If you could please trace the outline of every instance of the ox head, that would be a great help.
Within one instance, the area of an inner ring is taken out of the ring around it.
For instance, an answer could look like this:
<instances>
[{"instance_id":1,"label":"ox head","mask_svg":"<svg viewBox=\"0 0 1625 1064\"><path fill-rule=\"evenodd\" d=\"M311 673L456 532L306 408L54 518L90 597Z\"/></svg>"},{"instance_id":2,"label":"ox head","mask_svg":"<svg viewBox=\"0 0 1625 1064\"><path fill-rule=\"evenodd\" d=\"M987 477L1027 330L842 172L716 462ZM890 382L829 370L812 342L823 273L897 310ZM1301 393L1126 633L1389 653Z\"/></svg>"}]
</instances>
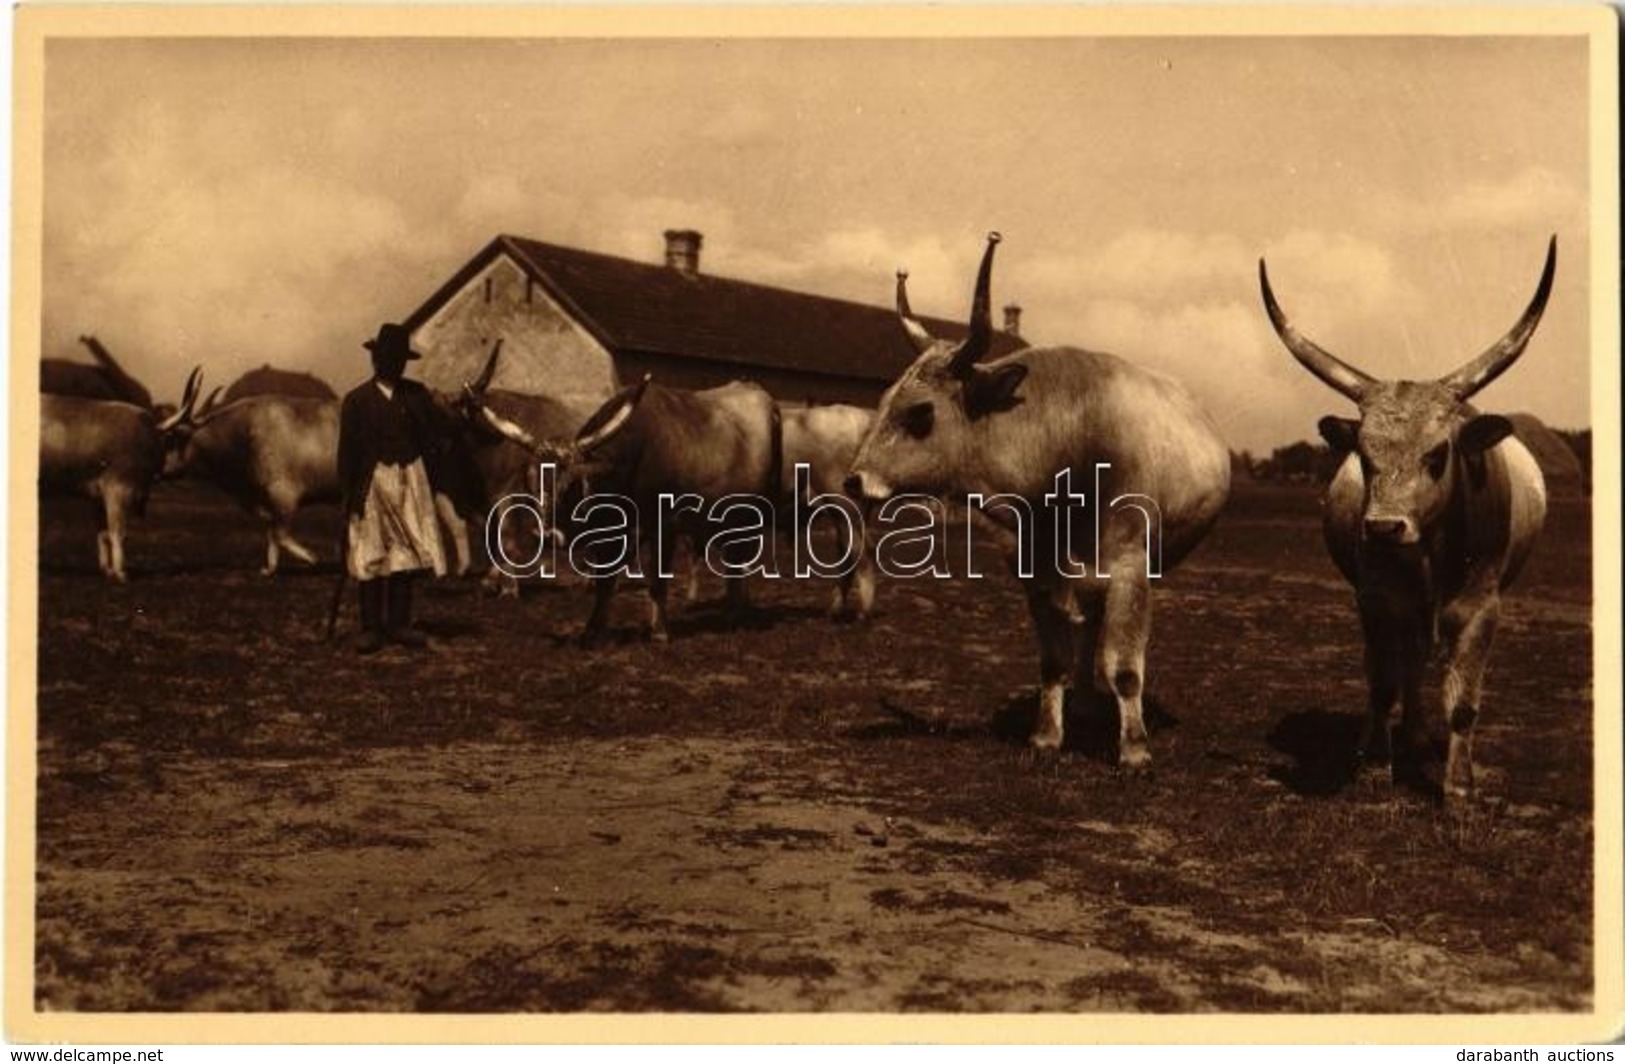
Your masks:
<instances>
[{"instance_id":1,"label":"ox head","mask_svg":"<svg viewBox=\"0 0 1625 1064\"><path fill-rule=\"evenodd\" d=\"M639 381L617 393L593 414L570 441L539 440L521 426L490 409L483 401L483 392L472 383L464 384L461 406L468 416L477 420L482 428L514 443L528 451L540 462L553 463L559 474L554 490L563 495L579 490L588 478L608 471L612 464L596 452L624 430L646 391L652 375L645 374ZM543 499L544 505L551 505L551 500Z\"/></svg>"},{"instance_id":2,"label":"ox head","mask_svg":"<svg viewBox=\"0 0 1625 1064\"><path fill-rule=\"evenodd\" d=\"M164 462L161 476L174 477L183 473L187 465L190 440L196 425L196 406L202 380L201 365L194 368L188 378L181 403L170 413L157 421L156 426L164 451Z\"/></svg>"},{"instance_id":3,"label":"ox head","mask_svg":"<svg viewBox=\"0 0 1625 1064\"><path fill-rule=\"evenodd\" d=\"M954 470L961 467L966 450L973 445L971 426L985 418L1011 409L1022 401L1016 394L1027 373L1026 365L1007 363L990 369L977 365L991 349L990 284L993 255L1001 236L990 232L976 279L967 337L957 344L934 338L911 313L906 290L906 270L897 272L897 312L904 330L919 355L883 396L873 422L858 451L847 482L849 493L877 501L903 490L937 493L950 488Z\"/></svg>"},{"instance_id":4,"label":"ox head","mask_svg":"<svg viewBox=\"0 0 1625 1064\"><path fill-rule=\"evenodd\" d=\"M1514 327L1479 356L1442 377L1428 381L1380 381L1337 358L1300 334L1292 325L1275 299L1262 258L1259 267L1264 306L1280 339L1299 362L1323 382L1359 405L1359 419L1327 417L1320 420L1319 431L1336 452L1358 454L1365 487L1362 533L1365 542L1398 547L1415 547L1449 502L1459 470L1480 468L1485 452L1512 433L1511 423L1502 416L1477 413L1466 401L1510 368L1524 351L1545 309L1555 272L1556 236L1550 241L1545 265L1534 297Z\"/></svg>"},{"instance_id":5,"label":"ox head","mask_svg":"<svg viewBox=\"0 0 1625 1064\"><path fill-rule=\"evenodd\" d=\"M559 471L558 490L563 493L597 475L601 475L613 468L613 460L601 453L601 449L610 443L625 430L646 393L652 376L646 373L635 383L621 390L602 405L581 427L573 440L566 444L553 444L544 456L550 454Z\"/></svg>"}]
</instances>

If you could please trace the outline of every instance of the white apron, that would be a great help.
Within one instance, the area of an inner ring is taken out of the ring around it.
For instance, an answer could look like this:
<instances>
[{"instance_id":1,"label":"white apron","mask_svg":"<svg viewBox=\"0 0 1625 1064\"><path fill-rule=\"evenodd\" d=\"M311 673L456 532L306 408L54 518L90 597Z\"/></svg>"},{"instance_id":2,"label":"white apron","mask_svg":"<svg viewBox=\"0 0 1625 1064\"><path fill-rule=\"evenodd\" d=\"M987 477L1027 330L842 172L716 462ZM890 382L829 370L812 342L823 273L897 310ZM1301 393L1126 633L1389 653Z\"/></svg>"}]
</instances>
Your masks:
<instances>
[{"instance_id":1,"label":"white apron","mask_svg":"<svg viewBox=\"0 0 1625 1064\"><path fill-rule=\"evenodd\" d=\"M430 569L438 576L446 575L447 565L431 489L424 463L418 459L407 465L380 464L374 468L362 515L349 517L347 563L350 574L359 582L402 572Z\"/></svg>"}]
</instances>

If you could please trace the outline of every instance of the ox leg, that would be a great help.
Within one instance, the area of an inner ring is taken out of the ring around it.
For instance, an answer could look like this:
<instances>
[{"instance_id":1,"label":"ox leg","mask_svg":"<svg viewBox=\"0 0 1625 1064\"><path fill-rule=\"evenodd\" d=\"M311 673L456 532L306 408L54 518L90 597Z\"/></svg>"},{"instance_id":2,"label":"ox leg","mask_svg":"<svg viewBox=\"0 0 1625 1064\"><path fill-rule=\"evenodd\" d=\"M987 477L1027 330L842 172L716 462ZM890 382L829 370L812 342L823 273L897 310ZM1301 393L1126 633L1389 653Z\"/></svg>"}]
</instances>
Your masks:
<instances>
[{"instance_id":1,"label":"ox leg","mask_svg":"<svg viewBox=\"0 0 1625 1064\"><path fill-rule=\"evenodd\" d=\"M1151 624L1149 580L1144 555L1133 555L1112 567L1106 592L1099 641L1098 661L1104 684L1115 700L1119 717L1118 763L1125 768L1136 769L1148 766L1151 758L1142 705L1146 652Z\"/></svg>"},{"instance_id":2,"label":"ox leg","mask_svg":"<svg viewBox=\"0 0 1625 1064\"><path fill-rule=\"evenodd\" d=\"M1065 690L1071 679L1076 653L1071 622L1073 603L1071 588L1064 582L1052 586L1033 581L1024 581L1028 605L1040 646L1041 684L1039 708L1030 739L1031 745L1041 750L1060 749L1064 739L1064 710Z\"/></svg>"},{"instance_id":3,"label":"ox leg","mask_svg":"<svg viewBox=\"0 0 1625 1064\"><path fill-rule=\"evenodd\" d=\"M448 495L436 493L433 498L438 518L451 539L456 560L455 575L459 577L466 576L472 568L472 551L467 523L457 511L456 506Z\"/></svg>"},{"instance_id":4,"label":"ox leg","mask_svg":"<svg viewBox=\"0 0 1625 1064\"><path fill-rule=\"evenodd\" d=\"M673 571L670 567L674 559L676 551L676 543L661 542L652 549L655 556L648 579L649 621L649 637L653 642L664 643L669 641L669 631L667 625L667 604L670 581L661 574Z\"/></svg>"},{"instance_id":5,"label":"ox leg","mask_svg":"<svg viewBox=\"0 0 1625 1064\"><path fill-rule=\"evenodd\" d=\"M581 637L581 645L586 648L596 646L602 637L608 621L617 582L616 575L594 577L593 582L594 604Z\"/></svg>"},{"instance_id":6,"label":"ox leg","mask_svg":"<svg viewBox=\"0 0 1625 1064\"><path fill-rule=\"evenodd\" d=\"M112 574L111 545L107 528L106 505L105 500L101 500L97 515L97 551L98 569L105 577Z\"/></svg>"},{"instance_id":7,"label":"ox leg","mask_svg":"<svg viewBox=\"0 0 1625 1064\"><path fill-rule=\"evenodd\" d=\"M648 595L649 610L648 635L650 640L657 643L665 643L669 641L669 631L667 625L667 605L669 581L655 574L649 576Z\"/></svg>"},{"instance_id":8,"label":"ox leg","mask_svg":"<svg viewBox=\"0 0 1625 1064\"><path fill-rule=\"evenodd\" d=\"M317 560L314 554L295 539L292 533L293 506L275 509L268 516L266 567L261 571L265 575L274 575L278 568L279 560L279 549L284 550L304 564L313 565Z\"/></svg>"},{"instance_id":9,"label":"ox leg","mask_svg":"<svg viewBox=\"0 0 1625 1064\"><path fill-rule=\"evenodd\" d=\"M839 577L830 610L831 617L865 620L872 609L875 592L875 580L872 554L866 535L860 532L853 536L843 529L837 532L841 556L845 557L852 547L852 540L856 538L859 551L856 564L852 570Z\"/></svg>"},{"instance_id":10,"label":"ox leg","mask_svg":"<svg viewBox=\"0 0 1625 1064\"><path fill-rule=\"evenodd\" d=\"M1390 729L1390 718L1393 707L1398 702L1407 672L1404 623L1372 603L1361 600L1359 604L1365 646L1364 667L1367 683L1367 711L1355 752L1356 767L1390 762L1394 752Z\"/></svg>"},{"instance_id":11,"label":"ox leg","mask_svg":"<svg viewBox=\"0 0 1625 1064\"><path fill-rule=\"evenodd\" d=\"M702 553L693 541L684 539L687 546L687 574L685 584L684 602L690 606L698 603L701 593L701 568L703 564ZM674 566L679 551L674 543L671 552ZM667 571L675 572L674 568Z\"/></svg>"},{"instance_id":12,"label":"ox leg","mask_svg":"<svg viewBox=\"0 0 1625 1064\"><path fill-rule=\"evenodd\" d=\"M316 555L293 536L291 530L291 514L280 520L275 531L275 537L281 548L306 565L314 565L317 560Z\"/></svg>"},{"instance_id":13,"label":"ox leg","mask_svg":"<svg viewBox=\"0 0 1625 1064\"><path fill-rule=\"evenodd\" d=\"M1443 786L1446 801L1458 801L1470 798L1474 790L1473 732L1480 710L1483 678L1499 618L1499 597L1493 593L1485 599L1463 605L1459 603L1447 611L1442 619L1442 634L1446 640L1446 663L1441 685L1441 701L1449 732L1449 744Z\"/></svg>"},{"instance_id":14,"label":"ox leg","mask_svg":"<svg viewBox=\"0 0 1625 1064\"><path fill-rule=\"evenodd\" d=\"M260 571L262 576L274 576L278 569L280 553L276 527L273 518L268 524L266 535L266 550L265 563Z\"/></svg>"},{"instance_id":15,"label":"ox leg","mask_svg":"<svg viewBox=\"0 0 1625 1064\"><path fill-rule=\"evenodd\" d=\"M101 530L98 535L98 553L101 570L106 576L119 583L126 582L123 545L126 523L126 516L132 505L132 495L121 487L113 486L104 489L102 495L103 509Z\"/></svg>"}]
</instances>

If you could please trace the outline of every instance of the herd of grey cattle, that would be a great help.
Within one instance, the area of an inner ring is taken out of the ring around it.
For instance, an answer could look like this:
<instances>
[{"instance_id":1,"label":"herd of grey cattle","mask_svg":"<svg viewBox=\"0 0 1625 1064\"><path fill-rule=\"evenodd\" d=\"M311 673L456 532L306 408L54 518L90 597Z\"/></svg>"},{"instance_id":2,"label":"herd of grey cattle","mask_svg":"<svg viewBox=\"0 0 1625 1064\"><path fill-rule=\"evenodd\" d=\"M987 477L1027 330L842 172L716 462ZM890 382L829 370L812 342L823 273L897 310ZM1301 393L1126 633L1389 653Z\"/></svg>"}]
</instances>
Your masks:
<instances>
[{"instance_id":1,"label":"herd of grey cattle","mask_svg":"<svg viewBox=\"0 0 1625 1064\"><path fill-rule=\"evenodd\" d=\"M991 233L977 274L967 337L957 344L934 339L910 313L903 273L897 279L897 316L919 355L872 410L835 406L783 411L753 383L693 392L643 380L592 407L489 388L501 342L462 395L442 397L446 439L434 480L462 570L471 564L467 523L483 522L494 499L533 489L538 459L553 463L563 486L588 477L656 515L658 495L785 494L798 462L811 466L813 493L842 493L862 508L905 494L947 498L1015 496L1039 509L1062 470L1092 477L1107 468L1110 492L1154 499L1160 521L1096 507L1094 526L1056 551L1059 528L1034 522L1034 557L1093 557L1095 572L1041 564L1020 575L1041 648L1041 707L1030 741L1043 749L1062 744L1062 699L1075 671L1115 700L1120 718L1118 761L1132 768L1150 762L1141 706L1152 579L1176 566L1211 529L1229 497L1230 453L1211 420L1177 381L1114 357L1071 347L1027 348L992 361L989 291L997 235ZM1473 791L1472 738L1502 590L1517 576L1545 520L1545 489L1538 466L1502 416L1479 413L1467 402L1520 357L1544 312L1556 271L1554 237L1533 299L1511 331L1476 358L1434 381L1386 381L1373 378L1301 336L1277 302L1261 259L1259 279L1265 310L1283 344L1308 371L1358 406L1359 418L1324 417L1319 431L1344 458L1326 493L1325 534L1332 558L1354 588L1364 638L1369 700L1358 756L1380 759L1421 748L1423 670L1436 653L1444 665L1439 695L1450 738L1444 778L1446 798L1462 799ZM98 366L43 365L40 491L89 495L103 504L98 546L102 572L122 582L124 524L162 476L190 475L214 482L268 523L265 573L275 572L281 551L314 560L291 535L291 518L302 504L336 500L337 400L262 395L198 405L199 371L194 371L178 409L161 410L97 343L87 340ZM862 549L863 564L840 580L835 609L862 616L874 600L873 564ZM650 568L651 636L664 639L667 559ZM600 577L586 639L601 633L615 584ZM1399 749L1390 749L1389 717L1400 703Z\"/></svg>"}]
</instances>

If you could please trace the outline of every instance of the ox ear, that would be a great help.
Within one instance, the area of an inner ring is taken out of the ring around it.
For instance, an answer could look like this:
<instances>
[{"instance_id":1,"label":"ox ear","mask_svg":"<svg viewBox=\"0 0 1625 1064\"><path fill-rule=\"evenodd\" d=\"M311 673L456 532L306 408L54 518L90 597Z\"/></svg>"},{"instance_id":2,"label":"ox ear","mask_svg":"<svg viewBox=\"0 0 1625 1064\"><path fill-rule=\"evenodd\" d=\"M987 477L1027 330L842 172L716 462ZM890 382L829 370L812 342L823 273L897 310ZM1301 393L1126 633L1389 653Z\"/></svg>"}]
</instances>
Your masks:
<instances>
[{"instance_id":1,"label":"ox ear","mask_svg":"<svg viewBox=\"0 0 1625 1064\"><path fill-rule=\"evenodd\" d=\"M1499 415L1486 414L1473 417L1463 426L1458 436L1458 446L1465 455L1480 455L1514 433L1513 426L1507 418Z\"/></svg>"},{"instance_id":2,"label":"ox ear","mask_svg":"<svg viewBox=\"0 0 1625 1064\"><path fill-rule=\"evenodd\" d=\"M1328 416L1320 419L1317 425L1320 434L1325 441L1336 453L1351 453L1357 449L1360 420Z\"/></svg>"},{"instance_id":3,"label":"ox ear","mask_svg":"<svg viewBox=\"0 0 1625 1064\"><path fill-rule=\"evenodd\" d=\"M1020 364L1008 364L992 369L974 367L964 383L963 398L967 416L973 421L990 414L1010 410L1023 401L1016 393L1028 373L1028 366Z\"/></svg>"}]
</instances>

